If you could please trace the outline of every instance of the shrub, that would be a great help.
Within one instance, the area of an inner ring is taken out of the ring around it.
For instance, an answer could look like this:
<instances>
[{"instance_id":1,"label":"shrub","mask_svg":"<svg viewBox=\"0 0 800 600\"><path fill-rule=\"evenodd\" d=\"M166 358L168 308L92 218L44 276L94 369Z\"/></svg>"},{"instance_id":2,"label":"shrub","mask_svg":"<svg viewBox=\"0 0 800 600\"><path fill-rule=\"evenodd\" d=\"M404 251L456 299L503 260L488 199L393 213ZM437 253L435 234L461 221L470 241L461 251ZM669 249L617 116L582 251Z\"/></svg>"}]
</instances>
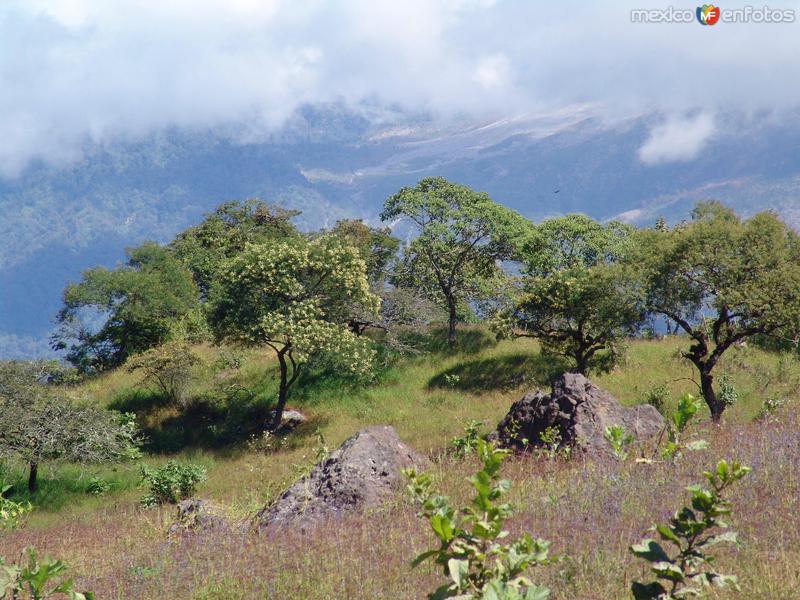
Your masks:
<instances>
[{"instance_id":1,"label":"shrub","mask_svg":"<svg viewBox=\"0 0 800 600\"><path fill-rule=\"evenodd\" d=\"M479 427L483 425L483 421L480 421L472 419L467 422L464 428L464 435L460 437L454 437L451 441L451 445L457 455L463 457L475 450L477 443L480 438L479 431Z\"/></svg>"},{"instance_id":2,"label":"shrub","mask_svg":"<svg viewBox=\"0 0 800 600\"><path fill-rule=\"evenodd\" d=\"M634 436L627 432L624 426L618 424L614 424L605 428L604 433L604 439L610 444L613 453L616 458L620 460L625 460L628 455L628 447L634 440Z\"/></svg>"},{"instance_id":3,"label":"shrub","mask_svg":"<svg viewBox=\"0 0 800 600\"><path fill-rule=\"evenodd\" d=\"M687 393L682 396L679 400L677 408L671 415L667 422L667 441L662 451L662 458L667 459L678 459L684 450L695 451L705 449L708 445L705 440L686 441L686 428L701 406L699 399Z\"/></svg>"},{"instance_id":4,"label":"shrub","mask_svg":"<svg viewBox=\"0 0 800 600\"><path fill-rule=\"evenodd\" d=\"M739 399L739 394L734 381L728 374L724 374L720 379L719 398L727 407L734 405Z\"/></svg>"},{"instance_id":5,"label":"shrub","mask_svg":"<svg viewBox=\"0 0 800 600\"><path fill-rule=\"evenodd\" d=\"M645 404L649 404L657 409L662 415L666 415L666 409L671 400L671 392L666 382L659 384L654 384L646 391L643 399Z\"/></svg>"},{"instance_id":6,"label":"shrub","mask_svg":"<svg viewBox=\"0 0 800 600\"><path fill-rule=\"evenodd\" d=\"M194 492L197 484L206 479L206 470L201 466L189 463L183 464L174 461L170 461L161 467L155 468L142 466L142 482L149 485L150 492L141 499L141 503L146 506L152 506L157 504L170 503L174 504L191 496Z\"/></svg>"},{"instance_id":7,"label":"shrub","mask_svg":"<svg viewBox=\"0 0 800 600\"><path fill-rule=\"evenodd\" d=\"M93 476L89 481L86 488L86 493L95 496L103 496L109 492L111 488L110 482L98 476Z\"/></svg>"},{"instance_id":8,"label":"shrub","mask_svg":"<svg viewBox=\"0 0 800 600\"><path fill-rule=\"evenodd\" d=\"M736 576L721 574L713 569L714 558L708 554L709 549L720 543L738 543L736 532L715 533L719 529L725 529L728 525L720 518L731 513L731 503L724 498L724 494L732 484L744 477L751 470L734 462L730 465L722 459L713 472L703 472L712 489L706 489L696 484L687 488L691 495L691 507L684 507L676 512L667 525L654 525L653 530L658 533L662 541L670 543L676 550L671 556L657 541L648 538L629 548L634 555L651 563L651 570L658 580L649 583L633 582L631 589L636 600L670 600L700 595L701 589L710 585L718 587L730 586L738 589Z\"/></svg>"},{"instance_id":9,"label":"shrub","mask_svg":"<svg viewBox=\"0 0 800 600\"><path fill-rule=\"evenodd\" d=\"M193 367L199 363L200 359L185 342L169 342L162 345L148 350L129 359L127 363L127 371L132 372L139 371L143 373L145 383L152 386L166 398L176 404L184 401L186 389L191 380Z\"/></svg>"},{"instance_id":10,"label":"shrub","mask_svg":"<svg viewBox=\"0 0 800 600\"><path fill-rule=\"evenodd\" d=\"M61 575L67 570L66 565L58 560L44 559L40 563L33 548L27 548L27 562L21 556L18 563L7 564L0 557L0 600L15 600L21 597L29 598L33 600L43 600L64 595L71 600L93 600L94 596L90 591L81 593L74 591L72 579L61 579Z\"/></svg>"},{"instance_id":11,"label":"shrub","mask_svg":"<svg viewBox=\"0 0 800 600\"><path fill-rule=\"evenodd\" d=\"M511 543L500 543L509 533L503 529L506 520L512 513L511 505L500 501L510 488L510 481L499 479L499 468L508 451L498 449L480 438L475 447L483 467L469 479L475 490L475 496L470 505L456 512L447 499L433 490L432 480L425 474L418 474L415 469L404 469L404 475L409 479L408 492L421 506L420 515L428 521L439 542L439 548L422 553L411 563L415 566L430 558L439 565L448 581L428 596L432 599L442 598L516 600L547 600L549 589L534 584L523 575L530 566L547 563L549 542L539 539L534 540L527 532Z\"/></svg>"}]
</instances>

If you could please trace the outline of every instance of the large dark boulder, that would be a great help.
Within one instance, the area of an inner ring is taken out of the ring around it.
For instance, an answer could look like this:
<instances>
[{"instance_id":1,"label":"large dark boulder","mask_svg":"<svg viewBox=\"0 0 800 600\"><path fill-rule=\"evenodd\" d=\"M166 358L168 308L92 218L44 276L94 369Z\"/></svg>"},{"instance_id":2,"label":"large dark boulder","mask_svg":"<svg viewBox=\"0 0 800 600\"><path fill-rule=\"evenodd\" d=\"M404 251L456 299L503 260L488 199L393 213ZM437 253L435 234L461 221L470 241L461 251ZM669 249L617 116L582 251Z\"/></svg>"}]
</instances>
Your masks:
<instances>
[{"instance_id":1,"label":"large dark boulder","mask_svg":"<svg viewBox=\"0 0 800 600\"><path fill-rule=\"evenodd\" d=\"M257 527L280 527L291 524L306 525L369 507L379 506L391 500L402 483L401 469L413 466L420 466L426 461L413 450L402 442L391 426L372 426L357 432L326 458L315 465L309 473L281 494L277 500L260 511L256 516Z\"/></svg>"},{"instance_id":2,"label":"large dark boulder","mask_svg":"<svg viewBox=\"0 0 800 600\"><path fill-rule=\"evenodd\" d=\"M557 428L561 436L561 443L587 453L610 452L610 446L604 438L604 428L616 424L621 425L639 441L658 435L664 426L664 419L652 405L642 405L631 408L623 408L615 398L595 385L583 375L574 373L564 373L553 384L551 394L546 394L540 390L525 395L512 405L508 413L489 437L505 447L523 449L526 441L533 445L540 444L540 435L549 427Z\"/></svg>"}]
</instances>

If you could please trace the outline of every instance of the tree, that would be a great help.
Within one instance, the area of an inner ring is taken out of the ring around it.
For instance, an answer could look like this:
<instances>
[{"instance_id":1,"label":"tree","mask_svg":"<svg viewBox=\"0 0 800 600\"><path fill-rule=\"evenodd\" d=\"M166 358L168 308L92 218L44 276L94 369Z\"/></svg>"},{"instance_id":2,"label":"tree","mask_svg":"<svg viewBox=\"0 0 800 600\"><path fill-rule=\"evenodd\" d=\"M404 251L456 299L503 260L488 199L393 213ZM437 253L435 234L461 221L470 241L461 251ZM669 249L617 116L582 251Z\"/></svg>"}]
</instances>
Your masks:
<instances>
[{"instance_id":1,"label":"tree","mask_svg":"<svg viewBox=\"0 0 800 600\"><path fill-rule=\"evenodd\" d=\"M567 357L574 361L576 372L587 374L589 370L606 371L613 367L619 354L619 345L622 340L636 331L644 319L644 296L636 279L627 268L617 264L601 264L588 268L578 267L555 272L546 277L532 277L525 283L525 290L515 310L514 317L521 330L517 335L540 338L543 351Z\"/></svg>"},{"instance_id":2,"label":"tree","mask_svg":"<svg viewBox=\"0 0 800 600\"><path fill-rule=\"evenodd\" d=\"M214 280L225 261L242 252L248 243L259 243L274 239L297 239L301 236L291 221L299 212L266 203L257 199L249 199L245 201L234 201L221 204L200 223L180 233L170 245L175 254L191 271L203 298L207 296Z\"/></svg>"},{"instance_id":3,"label":"tree","mask_svg":"<svg viewBox=\"0 0 800 600\"><path fill-rule=\"evenodd\" d=\"M607 264L618 261L626 255L632 248L634 229L630 226L613 220L605 225L583 214L570 214L565 216L549 219L536 226L532 235L527 237L522 252L522 261L526 274L538 276L546 276L555 272L580 267L587 268L599 264Z\"/></svg>"},{"instance_id":4,"label":"tree","mask_svg":"<svg viewBox=\"0 0 800 600\"><path fill-rule=\"evenodd\" d=\"M400 240L392 235L390 228L374 228L366 225L361 219L339 220L331 231L332 234L341 238L343 242L357 249L366 263L368 279L374 287L382 287L388 275L391 264L395 258L400 246Z\"/></svg>"},{"instance_id":5,"label":"tree","mask_svg":"<svg viewBox=\"0 0 800 600\"><path fill-rule=\"evenodd\" d=\"M632 227L616 222L604 225L584 215L573 214L547 220L540 224L525 243L522 256L523 269L522 290L514 305L509 325L519 327L512 334L540 338L544 351L567 357L574 361L576 371L585 374L590 370L605 371L613 367L620 354L620 341L636 331L644 319L643 295L632 270L621 266L619 262L632 248Z\"/></svg>"},{"instance_id":6,"label":"tree","mask_svg":"<svg viewBox=\"0 0 800 600\"><path fill-rule=\"evenodd\" d=\"M22 460L29 466L28 489L31 494L37 490L38 466L45 461L62 460L85 463L112 462L138 457L136 428L133 415L119 413L77 403L47 383L46 368L35 362L7 362L0 364L0 454L14 456Z\"/></svg>"},{"instance_id":7,"label":"tree","mask_svg":"<svg viewBox=\"0 0 800 600\"><path fill-rule=\"evenodd\" d=\"M279 387L277 403L270 426L273 430L279 427L289 391L300 374L302 365L314 356L325 354L338 360L344 368L356 373L369 370L373 353L369 342L356 336L347 326L353 306L357 305L374 313L378 310L380 300L370 291L364 260L354 248L344 245L336 237L326 236L312 241L298 240L291 242L274 240L261 244L247 245L241 254L228 262L220 272L220 280L212 287L210 319L219 339L227 339L251 345L265 345L274 351L279 367Z\"/></svg>"},{"instance_id":8,"label":"tree","mask_svg":"<svg viewBox=\"0 0 800 600\"><path fill-rule=\"evenodd\" d=\"M492 201L486 193L476 192L465 186L453 183L439 177L424 178L413 188L405 187L386 201L381 216L383 222L400 218L409 220L416 228L418 235L404 250L402 261L393 280L398 286L418 288L430 298L444 307L448 314L448 343L451 348L456 344L456 326L459 304L482 298L490 295L503 275L499 262L513 258L532 227L528 221L516 213Z\"/></svg>"},{"instance_id":9,"label":"tree","mask_svg":"<svg viewBox=\"0 0 800 600\"><path fill-rule=\"evenodd\" d=\"M53 349L67 350L67 360L84 372L103 369L122 364L128 356L142 352L164 342L176 322L199 311L198 292L190 273L169 250L149 241L136 248L128 250L128 264L111 270L101 267L85 270L79 283L68 285L63 294L64 305L57 315L58 330L53 337Z\"/></svg>"},{"instance_id":10,"label":"tree","mask_svg":"<svg viewBox=\"0 0 800 600\"><path fill-rule=\"evenodd\" d=\"M789 338L800 331L800 237L770 212L762 212L744 221L731 210L715 202L699 203L693 212L692 221L667 231L645 230L640 231L639 253L633 256L633 264L645 270L648 310L673 320L692 340L691 346L683 354L698 370L702 394L714 420L719 420L727 405L714 391L714 369L725 352L735 344L756 335L775 335L783 331Z\"/></svg>"}]
</instances>

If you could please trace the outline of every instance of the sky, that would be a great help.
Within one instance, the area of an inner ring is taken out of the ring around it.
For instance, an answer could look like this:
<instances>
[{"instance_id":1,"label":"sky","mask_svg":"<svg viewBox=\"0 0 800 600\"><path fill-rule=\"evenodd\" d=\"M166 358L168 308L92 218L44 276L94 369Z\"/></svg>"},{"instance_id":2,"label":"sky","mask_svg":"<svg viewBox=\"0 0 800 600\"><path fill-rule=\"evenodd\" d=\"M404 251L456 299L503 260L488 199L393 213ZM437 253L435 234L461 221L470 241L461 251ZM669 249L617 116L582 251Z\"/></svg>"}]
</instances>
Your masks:
<instances>
[{"instance_id":1,"label":"sky","mask_svg":"<svg viewBox=\"0 0 800 600\"><path fill-rule=\"evenodd\" d=\"M784 111L796 111L800 98L800 2L775 2L773 8L797 10L796 22L763 24L633 23L632 9L665 9L676 2L665 1L399 0L3 0L0 4L0 177L14 179L35 161L58 165L77 160L88 144L135 139L169 127L204 130L224 126L242 127L256 137L281 125L298 106L307 103L343 102L354 107L367 103L428 112L441 120L456 116L501 117L589 106L599 117L609 120L654 113L651 135L638 152L645 165L694 159L721 128L721 113L776 118ZM694 11L694 3L679 6Z\"/></svg>"}]
</instances>

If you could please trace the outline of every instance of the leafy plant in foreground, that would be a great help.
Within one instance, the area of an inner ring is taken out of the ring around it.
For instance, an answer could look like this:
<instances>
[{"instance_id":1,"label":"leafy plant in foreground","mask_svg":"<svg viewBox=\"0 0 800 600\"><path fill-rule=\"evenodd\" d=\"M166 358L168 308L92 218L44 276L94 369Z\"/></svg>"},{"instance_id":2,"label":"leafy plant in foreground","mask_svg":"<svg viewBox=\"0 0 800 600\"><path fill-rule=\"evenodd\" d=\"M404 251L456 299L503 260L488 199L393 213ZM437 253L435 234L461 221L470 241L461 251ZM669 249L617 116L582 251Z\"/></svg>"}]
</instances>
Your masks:
<instances>
[{"instance_id":1,"label":"leafy plant in foreground","mask_svg":"<svg viewBox=\"0 0 800 600\"><path fill-rule=\"evenodd\" d=\"M18 563L6 564L0 557L0 600L16 600L24 595L32 600L43 600L63 595L72 600L94 600L94 595L90 592L77 593L73 588L73 583L71 579L62 580L60 576L68 569L64 563L58 560L46 559L39 561L33 548L27 548L27 562L21 556Z\"/></svg>"},{"instance_id":2,"label":"leafy plant in foreground","mask_svg":"<svg viewBox=\"0 0 800 600\"><path fill-rule=\"evenodd\" d=\"M674 600L699 595L702 588L708 586L738 588L736 576L722 574L714 570L714 558L707 553L710 548L721 543L738 543L736 533L731 531L716 534L717 529L727 529L727 524L720 518L731 513L731 504L723 495L731 485L745 476L751 469L734 462L729 465L725 460L720 460L713 472L703 472L712 489L706 489L696 484L687 488L691 495L691 507L684 507L676 512L667 525L655 525L653 529L657 532L663 542L669 542L676 550L671 556L657 541L648 538L630 547L630 551L636 556L651 563L651 570L659 580L648 583L633 582L631 589L636 600Z\"/></svg>"},{"instance_id":3,"label":"leafy plant in foreground","mask_svg":"<svg viewBox=\"0 0 800 600\"><path fill-rule=\"evenodd\" d=\"M662 451L662 458L667 459L676 459L682 454L683 450L695 451L705 449L708 445L705 440L686 441L686 428L701 406L699 399L687 393L682 396L679 400L677 408L671 415L667 423L667 441Z\"/></svg>"},{"instance_id":4,"label":"leafy plant in foreground","mask_svg":"<svg viewBox=\"0 0 800 600\"><path fill-rule=\"evenodd\" d=\"M616 458L620 460L625 460L628 455L628 447L634 440L634 436L627 432L624 426L617 424L604 428L604 439L610 444L613 453Z\"/></svg>"},{"instance_id":5,"label":"leafy plant in foreground","mask_svg":"<svg viewBox=\"0 0 800 600\"><path fill-rule=\"evenodd\" d=\"M527 532L512 543L500 543L509 533L503 529L505 521L512 513L512 506L500 501L510 488L510 481L499 479L499 468L508 451L499 449L480 438L476 443L476 451L483 467L469 479L475 490L475 496L470 505L457 511L450 504L448 499L434 491L432 481L427 474L418 474L414 468L403 470L409 481L407 491L422 507L420 515L427 519L440 544L439 548L422 553L411 563L415 566L431 557L449 580L428 596L433 600L448 598L494 600L545 600L550 596L547 588L533 584L524 574L529 567L547 562L549 542L539 539L534 540Z\"/></svg>"},{"instance_id":6,"label":"leafy plant in foreground","mask_svg":"<svg viewBox=\"0 0 800 600\"><path fill-rule=\"evenodd\" d=\"M167 503L176 503L191 496L194 492L196 485L206 479L206 471L203 467L193 464L182 464L175 461L170 461L162 467L154 468L142 466L142 481L149 484L150 492L141 499L141 503L146 506Z\"/></svg>"}]
</instances>

